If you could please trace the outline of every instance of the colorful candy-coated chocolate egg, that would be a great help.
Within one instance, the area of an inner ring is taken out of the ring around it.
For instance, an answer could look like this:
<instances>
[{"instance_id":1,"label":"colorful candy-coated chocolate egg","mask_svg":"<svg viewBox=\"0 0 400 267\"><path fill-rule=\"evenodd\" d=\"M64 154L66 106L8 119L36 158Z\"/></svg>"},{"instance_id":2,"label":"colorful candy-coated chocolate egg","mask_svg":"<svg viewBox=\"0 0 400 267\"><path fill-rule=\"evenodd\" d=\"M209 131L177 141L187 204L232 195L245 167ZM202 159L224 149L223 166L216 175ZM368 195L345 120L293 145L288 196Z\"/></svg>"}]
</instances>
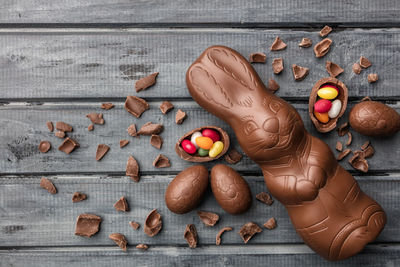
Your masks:
<instances>
[{"instance_id":1,"label":"colorful candy-coated chocolate egg","mask_svg":"<svg viewBox=\"0 0 400 267\"><path fill-rule=\"evenodd\" d=\"M181 142L181 147L182 145L183 150L189 154L194 154L196 151L197 150L194 144L190 141L186 139Z\"/></svg>"},{"instance_id":2,"label":"colorful candy-coated chocolate egg","mask_svg":"<svg viewBox=\"0 0 400 267\"><path fill-rule=\"evenodd\" d=\"M329 121L329 117L328 112L322 113L316 112L314 109L314 115L318 121L320 121L322 123L327 123Z\"/></svg>"},{"instance_id":3,"label":"colorful candy-coated chocolate egg","mask_svg":"<svg viewBox=\"0 0 400 267\"><path fill-rule=\"evenodd\" d=\"M224 144L220 141L216 141L218 142L215 142L212 146L209 151L209 157L215 157L220 154L224 147Z\"/></svg>"},{"instance_id":4,"label":"colorful candy-coated chocolate egg","mask_svg":"<svg viewBox=\"0 0 400 267\"><path fill-rule=\"evenodd\" d=\"M341 110L342 106L341 100L337 99L332 102L332 106L328 113L330 119L331 118L336 118L339 114Z\"/></svg>"},{"instance_id":5,"label":"colorful candy-coated chocolate egg","mask_svg":"<svg viewBox=\"0 0 400 267\"><path fill-rule=\"evenodd\" d=\"M318 112L319 113L325 113L329 111L331 109L332 105L331 101L324 99L319 99L314 105L314 111Z\"/></svg>"},{"instance_id":6,"label":"colorful candy-coated chocolate egg","mask_svg":"<svg viewBox=\"0 0 400 267\"><path fill-rule=\"evenodd\" d=\"M208 150L213 146L213 142L211 138L202 136L203 137L197 137L196 139L196 143L198 146L198 147Z\"/></svg>"},{"instance_id":7,"label":"colorful candy-coated chocolate egg","mask_svg":"<svg viewBox=\"0 0 400 267\"><path fill-rule=\"evenodd\" d=\"M202 132L202 136L208 137L212 139L214 143L215 142L216 142L220 140L220 136L219 136L218 132L214 131L216 130L208 129L204 129Z\"/></svg>"},{"instance_id":8,"label":"colorful candy-coated chocolate egg","mask_svg":"<svg viewBox=\"0 0 400 267\"><path fill-rule=\"evenodd\" d=\"M322 86L321 85L320 89L325 88L334 88L338 93L339 95L339 91L338 87L330 84L326 84Z\"/></svg>"},{"instance_id":9,"label":"colorful candy-coated chocolate egg","mask_svg":"<svg viewBox=\"0 0 400 267\"><path fill-rule=\"evenodd\" d=\"M197 137L201 137L203 135L199 132L194 132L191 136L190 142L191 141L195 146L197 150L199 148L196 143L196 139Z\"/></svg>"},{"instance_id":10,"label":"colorful candy-coated chocolate egg","mask_svg":"<svg viewBox=\"0 0 400 267\"><path fill-rule=\"evenodd\" d=\"M202 157L208 156L209 152L209 150L206 150L202 148L199 148L198 150L198 154Z\"/></svg>"},{"instance_id":11,"label":"colorful candy-coated chocolate egg","mask_svg":"<svg viewBox=\"0 0 400 267\"><path fill-rule=\"evenodd\" d=\"M323 99L333 99L337 97L338 93L339 92L335 89L331 87L323 87L319 89L317 93L319 97L321 97Z\"/></svg>"}]
</instances>

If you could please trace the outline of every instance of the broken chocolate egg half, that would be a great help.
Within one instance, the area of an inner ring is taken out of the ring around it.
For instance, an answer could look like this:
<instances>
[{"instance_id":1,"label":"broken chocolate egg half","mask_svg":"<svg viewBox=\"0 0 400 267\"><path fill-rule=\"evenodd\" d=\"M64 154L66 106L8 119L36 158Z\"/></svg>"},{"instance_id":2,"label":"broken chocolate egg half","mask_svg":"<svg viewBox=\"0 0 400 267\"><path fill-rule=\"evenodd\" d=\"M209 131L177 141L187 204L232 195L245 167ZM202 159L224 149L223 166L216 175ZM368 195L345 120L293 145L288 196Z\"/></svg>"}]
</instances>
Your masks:
<instances>
[{"instance_id":1,"label":"broken chocolate egg half","mask_svg":"<svg viewBox=\"0 0 400 267\"><path fill-rule=\"evenodd\" d=\"M175 146L175 150L178 156L184 160L192 162L207 162L215 160L219 158L225 154L228 150L229 149L230 141L229 137L226 131L225 132L222 128L215 126L202 126L184 134L178 141ZM197 150L194 154L189 154L183 149L181 144L185 140L189 140L190 142L191 136L192 134L196 132L201 132L205 129L211 129L215 131L219 134L220 138L220 140L223 144L223 148L221 152L216 156L215 157L205 156L200 156Z\"/></svg>"},{"instance_id":2,"label":"broken chocolate egg half","mask_svg":"<svg viewBox=\"0 0 400 267\"><path fill-rule=\"evenodd\" d=\"M316 82L311 91L309 99L309 115L311 120L315 126L318 131L322 133L326 133L332 131L336 127L338 119L343 115L345 111L347 106L348 96L348 90L345 84L339 80L332 77L323 78ZM330 119L325 123L318 120L314 113L314 109L315 103L319 100L318 93L319 89L326 85L331 85L337 88L339 91L335 99L333 100L339 100L341 103L341 107L339 113L336 117Z\"/></svg>"}]
</instances>

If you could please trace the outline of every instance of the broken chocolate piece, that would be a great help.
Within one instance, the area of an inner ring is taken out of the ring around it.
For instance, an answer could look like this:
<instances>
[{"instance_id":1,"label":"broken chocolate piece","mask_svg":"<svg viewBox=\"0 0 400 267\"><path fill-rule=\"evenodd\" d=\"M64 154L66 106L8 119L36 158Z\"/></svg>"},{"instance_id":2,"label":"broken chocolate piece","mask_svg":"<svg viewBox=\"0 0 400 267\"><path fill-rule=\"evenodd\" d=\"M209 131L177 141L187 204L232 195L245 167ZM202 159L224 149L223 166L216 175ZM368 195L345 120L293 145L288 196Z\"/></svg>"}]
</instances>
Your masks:
<instances>
[{"instance_id":1,"label":"broken chocolate piece","mask_svg":"<svg viewBox=\"0 0 400 267\"><path fill-rule=\"evenodd\" d=\"M213 226L217 223L219 219L219 215L215 213L203 211L197 211L197 213L202 222L207 226Z\"/></svg>"},{"instance_id":2,"label":"broken chocolate piece","mask_svg":"<svg viewBox=\"0 0 400 267\"><path fill-rule=\"evenodd\" d=\"M80 214L77 218L75 231L75 235L90 237L97 233L99 231L99 227L101 222L101 218L99 216L92 214Z\"/></svg>"},{"instance_id":3,"label":"broken chocolate piece","mask_svg":"<svg viewBox=\"0 0 400 267\"><path fill-rule=\"evenodd\" d=\"M343 123L340 127L339 125L339 128L337 130L339 136L343 136L349 132L349 128L350 126L348 122Z\"/></svg>"},{"instance_id":4,"label":"broken chocolate piece","mask_svg":"<svg viewBox=\"0 0 400 267\"><path fill-rule=\"evenodd\" d=\"M342 151L343 150L343 146L341 142L339 141L337 141L336 146L336 150L338 151Z\"/></svg>"},{"instance_id":5,"label":"broken chocolate piece","mask_svg":"<svg viewBox=\"0 0 400 267\"><path fill-rule=\"evenodd\" d=\"M238 233L239 233L245 244L257 233L261 233L262 231L262 230L257 224L252 222L248 222L242 226Z\"/></svg>"},{"instance_id":6,"label":"broken chocolate piece","mask_svg":"<svg viewBox=\"0 0 400 267\"><path fill-rule=\"evenodd\" d=\"M38 147L39 151L43 153L47 153L50 149L51 147L51 143L48 141L41 141Z\"/></svg>"},{"instance_id":7,"label":"broken chocolate piece","mask_svg":"<svg viewBox=\"0 0 400 267\"><path fill-rule=\"evenodd\" d=\"M325 39L318 43L314 46L314 50L315 56L319 58L324 56L329 52L331 44L332 44L332 40L328 38L325 38Z\"/></svg>"},{"instance_id":8,"label":"broken chocolate piece","mask_svg":"<svg viewBox=\"0 0 400 267\"><path fill-rule=\"evenodd\" d=\"M67 137L59 147L58 149L61 151L62 151L67 154L70 154L75 148L79 147L79 143L72 139L68 137Z\"/></svg>"},{"instance_id":9,"label":"broken chocolate piece","mask_svg":"<svg viewBox=\"0 0 400 267\"><path fill-rule=\"evenodd\" d=\"M156 77L158 76L159 72L155 72L155 73L149 75L143 78L142 78L135 82L135 86L136 92L139 92L148 88L156 83Z\"/></svg>"},{"instance_id":10,"label":"broken chocolate piece","mask_svg":"<svg viewBox=\"0 0 400 267\"><path fill-rule=\"evenodd\" d=\"M342 151L342 152L338 154L337 159L339 161L340 161L345 158L349 153L350 155L351 149L348 148Z\"/></svg>"},{"instance_id":11,"label":"broken chocolate piece","mask_svg":"<svg viewBox=\"0 0 400 267\"><path fill-rule=\"evenodd\" d=\"M50 193L52 194L56 194L57 192L57 190L53 183L51 181L44 177L42 177L40 183L40 187L41 187L45 189Z\"/></svg>"},{"instance_id":12,"label":"broken chocolate piece","mask_svg":"<svg viewBox=\"0 0 400 267\"><path fill-rule=\"evenodd\" d=\"M348 139L346 143L346 146L349 146L352 142L352 135L350 131L346 134L348 135Z\"/></svg>"},{"instance_id":13,"label":"broken chocolate piece","mask_svg":"<svg viewBox=\"0 0 400 267\"><path fill-rule=\"evenodd\" d=\"M113 233L109 235L109 238L115 242L123 251L126 251L127 249L127 241L124 235L123 235L119 233Z\"/></svg>"},{"instance_id":14,"label":"broken chocolate piece","mask_svg":"<svg viewBox=\"0 0 400 267\"><path fill-rule=\"evenodd\" d=\"M103 114L101 113L89 113L91 114L87 114L86 117L90 119L92 123L97 124L102 124L100 125L104 124Z\"/></svg>"},{"instance_id":15,"label":"broken chocolate piece","mask_svg":"<svg viewBox=\"0 0 400 267\"><path fill-rule=\"evenodd\" d=\"M114 108L115 105L111 103L102 103L101 105L101 109L104 109L109 110L113 108Z\"/></svg>"},{"instance_id":16,"label":"broken chocolate piece","mask_svg":"<svg viewBox=\"0 0 400 267\"><path fill-rule=\"evenodd\" d=\"M251 53L249 57L249 62L252 63L265 63L266 61L266 55L263 53L259 52L257 53Z\"/></svg>"},{"instance_id":17,"label":"broken chocolate piece","mask_svg":"<svg viewBox=\"0 0 400 267\"><path fill-rule=\"evenodd\" d=\"M64 138L66 134L64 133L66 132L61 131L57 131L56 133L55 131L55 136L60 138Z\"/></svg>"},{"instance_id":18,"label":"broken chocolate piece","mask_svg":"<svg viewBox=\"0 0 400 267\"><path fill-rule=\"evenodd\" d=\"M321 37L326 37L332 30L332 28L326 25L327 26L324 26L321 30L319 34Z\"/></svg>"},{"instance_id":19,"label":"broken chocolate piece","mask_svg":"<svg viewBox=\"0 0 400 267\"><path fill-rule=\"evenodd\" d=\"M300 47L307 48L312 46L312 40L309 38L302 38L301 42L299 44Z\"/></svg>"},{"instance_id":20,"label":"broken chocolate piece","mask_svg":"<svg viewBox=\"0 0 400 267\"><path fill-rule=\"evenodd\" d=\"M155 209L150 212L145 221L144 231L148 236L152 237L159 233L162 227L162 221L161 214L158 213L156 209Z\"/></svg>"},{"instance_id":21,"label":"broken chocolate piece","mask_svg":"<svg viewBox=\"0 0 400 267\"><path fill-rule=\"evenodd\" d=\"M143 112L149 109L149 105L144 99L134 96L128 96L126 99L124 106L124 107L129 113L138 118L140 117Z\"/></svg>"},{"instance_id":22,"label":"broken chocolate piece","mask_svg":"<svg viewBox=\"0 0 400 267\"><path fill-rule=\"evenodd\" d=\"M126 212L129 211L129 207L127 201L123 195L114 205L114 208L118 211L122 211Z\"/></svg>"},{"instance_id":23,"label":"broken chocolate piece","mask_svg":"<svg viewBox=\"0 0 400 267\"><path fill-rule=\"evenodd\" d=\"M137 230L140 226L140 224L139 223L134 221L130 221L129 224L134 230Z\"/></svg>"},{"instance_id":24,"label":"broken chocolate piece","mask_svg":"<svg viewBox=\"0 0 400 267\"><path fill-rule=\"evenodd\" d=\"M279 36L277 37L276 37L273 43L270 48L271 51L276 51L285 49L287 46Z\"/></svg>"},{"instance_id":25,"label":"broken chocolate piece","mask_svg":"<svg viewBox=\"0 0 400 267\"><path fill-rule=\"evenodd\" d=\"M52 122L51 121L47 121L46 124L50 132L53 132L54 131L54 127Z\"/></svg>"},{"instance_id":26,"label":"broken chocolate piece","mask_svg":"<svg viewBox=\"0 0 400 267\"><path fill-rule=\"evenodd\" d=\"M75 192L72 197L72 202L77 203L75 202L79 202L87 199L87 195L83 193L77 192Z\"/></svg>"},{"instance_id":27,"label":"broken chocolate piece","mask_svg":"<svg viewBox=\"0 0 400 267\"><path fill-rule=\"evenodd\" d=\"M148 249L148 245L144 244L139 244L135 247L142 250L147 250Z\"/></svg>"},{"instance_id":28,"label":"broken chocolate piece","mask_svg":"<svg viewBox=\"0 0 400 267\"><path fill-rule=\"evenodd\" d=\"M365 142L361 147L362 150L366 150L370 144L370 141L369 140Z\"/></svg>"},{"instance_id":29,"label":"broken chocolate piece","mask_svg":"<svg viewBox=\"0 0 400 267\"><path fill-rule=\"evenodd\" d=\"M231 148L228 153L225 155L225 159L227 163L231 164L235 164L239 162L242 158L242 154L239 152L234 148Z\"/></svg>"},{"instance_id":30,"label":"broken chocolate piece","mask_svg":"<svg viewBox=\"0 0 400 267\"><path fill-rule=\"evenodd\" d=\"M261 192L256 195L256 199L268 205L269 206L271 206L272 205L274 201L270 195L268 193L264 192Z\"/></svg>"},{"instance_id":31,"label":"broken chocolate piece","mask_svg":"<svg viewBox=\"0 0 400 267\"><path fill-rule=\"evenodd\" d=\"M93 131L94 129L94 124L90 124L88 127L88 131Z\"/></svg>"},{"instance_id":32,"label":"broken chocolate piece","mask_svg":"<svg viewBox=\"0 0 400 267\"><path fill-rule=\"evenodd\" d=\"M154 147L158 149L161 149L163 143L163 139L159 135L155 135L153 134L150 139L150 144Z\"/></svg>"},{"instance_id":33,"label":"broken chocolate piece","mask_svg":"<svg viewBox=\"0 0 400 267\"><path fill-rule=\"evenodd\" d=\"M366 101L372 101L370 97L368 96L366 96L362 98L361 101L361 102Z\"/></svg>"},{"instance_id":34,"label":"broken chocolate piece","mask_svg":"<svg viewBox=\"0 0 400 267\"><path fill-rule=\"evenodd\" d=\"M136 137L137 135L136 125L135 124L131 124L127 129L128 134L131 136Z\"/></svg>"},{"instance_id":35,"label":"broken chocolate piece","mask_svg":"<svg viewBox=\"0 0 400 267\"><path fill-rule=\"evenodd\" d=\"M194 224L188 224L185 229L184 236L184 238L187 242L190 248L196 248L198 240L198 236L196 228Z\"/></svg>"},{"instance_id":36,"label":"broken chocolate piece","mask_svg":"<svg viewBox=\"0 0 400 267\"><path fill-rule=\"evenodd\" d=\"M140 178L139 173L139 166L136 160L133 156L130 155L128 161L127 160L126 171L126 175L130 177L133 181L138 182Z\"/></svg>"},{"instance_id":37,"label":"broken chocolate piece","mask_svg":"<svg viewBox=\"0 0 400 267\"><path fill-rule=\"evenodd\" d=\"M360 64L358 63L354 63L352 67L353 72L356 74L360 74L362 69L361 68Z\"/></svg>"},{"instance_id":38,"label":"broken chocolate piece","mask_svg":"<svg viewBox=\"0 0 400 267\"><path fill-rule=\"evenodd\" d=\"M129 144L130 141L125 139L121 139L123 140L120 140L119 145L120 143L120 148L122 148Z\"/></svg>"},{"instance_id":39,"label":"broken chocolate piece","mask_svg":"<svg viewBox=\"0 0 400 267\"><path fill-rule=\"evenodd\" d=\"M104 144L99 144L97 148L96 155L96 161L98 161L102 159L108 151L109 151L110 147Z\"/></svg>"},{"instance_id":40,"label":"broken chocolate piece","mask_svg":"<svg viewBox=\"0 0 400 267\"><path fill-rule=\"evenodd\" d=\"M228 231L232 231L234 229L231 227L224 227L217 233L216 238L216 244L218 247L221 243L221 237L224 232Z\"/></svg>"},{"instance_id":41,"label":"broken chocolate piece","mask_svg":"<svg viewBox=\"0 0 400 267\"><path fill-rule=\"evenodd\" d=\"M280 87L278 83L274 80L273 79L269 79L268 84L268 90L272 91L271 92L271 93L275 93Z\"/></svg>"},{"instance_id":42,"label":"broken chocolate piece","mask_svg":"<svg viewBox=\"0 0 400 267\"><path fill-rule=\"evenodd\" d=\"M159 108L160 108L161 112L164 114L168 113L168 112L174 108L173 104L168 101L163 101Z\"/></svg>"},{"instance_id":43,"label":"broken chocolate piece","mask_svg":"<svg viewBox=\"0 0 400 267\"><path fill-rule=\"evenodd\" d=\"M281 58L274 58L272 63L272 67L274 74L279 74L284 68L283 63L283 59Z\"/></svg>"},{"instance_id":44,"label":"broken chocolate piece","mask_svg":"<svg viewBox=\"0 0 400 267\"><path fill-rule=\"evenodd\" d=\"M369 83L373 83L377 81L378 81L378 75L375 73L370 73L372 74L368 74L367 79Z\"/></svg>"},{"instance_id":45,"label":"broken chocolate piece","mask_svg":"<svg viewBox=\"0 0 400 267\"><path fill-rule=\"evenodd\" d=\"M270 230L276 228L276 221L274 217L271 218L263 224L264 227Z\"/></svg>"},{"instance_id":46,"label":"broken chocolate piece","mask_svg":"<svg viewBox=\"0 0 400 267\"><path fill-rule=\"evenodd\" d=\"M330 61L326 61L326 69L328 73L329 73L331 77L335 77L341 74L344 70L343 68L342 68L338 65L337 64Z\"/></svg>"},{"instance_id":47,"label":"broken chocolate piece","mask_svg":"<svg viewBox=\"0 0 400 267\"><path fill-rule=\"evenodd\" d=\"M176 114L175 119L176 124L182 124L185 119L186 119L187 115L185 112L180 109L179 108Z\"/></svg>"},{"instance_id":48,"label":"broken chocolate piece","mask_svg":"<svg viewBox=\"0 0 400 267\"><path fill-rule=\"evenodd\" d=\"M375 151L372 145L369 141L366 141L361 147L362 151L355 151L354 154L360 154L361 157L365 158L369 158L373 156L375 152Z\"/></svg>"},{"instance_id":49,"label":"broken chocolate piece","mask_svg":"<svg viewBox=\"0 0 400 267\"><path fill-rule=\"evenodd\" d=\"M72 126L66 123L59 121L60 122L56 122L56 129L63 132L72 132L73 130Z\"/></svg>"},{"instance_id":50,"label":"broken chocolate piece","mask_svg":"<svg viewBox=\"0 0 400 267\"><path fill-rule=\"evenodd\" d=\"M170 167L171 165L169 160L165 155L161 154L159 154L153 162L153 166L157 168L161 168Z\"/></svg>"},{"instance_id":51,"label":"broken chocolate piece","mask_svg":"<svg viewBox=\"0 0 400 267\"><path fill-rule=\"evenodd\" d=\"M370 61L365 57L361 56L359 60L359 65L363 68L367 68L371 66L372 65Z\"/></svg>"},{"instance_id":52,"label":"broken chocolate piece","mask_svg":"<svg viewBox=\"0 0 400 267\"><path fill-rule=\"evenodd\" d=\"M309 68L303 67L293 64L292 67L293 74L294 78L296 81L300 81L304 79L308 74L309 72Z\"/></svg>"},{"instance_id":53,"label":"broken chocolate piece","mask_svg":"<svg viewBox=\"0 0 400 267\"><path fill-rule=\"evenodd\" d=\"M137 133L137 135L145 135L160 134L163 129L163 125L159 124L155 124L151 122L148 122L144 124Z\"/></svg>"},{"instance_id":54,"label":"broken chocolate piece","mask_svg":"<svg viewBox=\"0 0 400 267\"><path fill-rule=\"evenodd\" d=\"M369 166L367 160L361 156L361 155L357 153L358 154L354 154L349 160L350 165L355 169L360 171L366 173L368 172Z\"/></svg>"}]
</instances>

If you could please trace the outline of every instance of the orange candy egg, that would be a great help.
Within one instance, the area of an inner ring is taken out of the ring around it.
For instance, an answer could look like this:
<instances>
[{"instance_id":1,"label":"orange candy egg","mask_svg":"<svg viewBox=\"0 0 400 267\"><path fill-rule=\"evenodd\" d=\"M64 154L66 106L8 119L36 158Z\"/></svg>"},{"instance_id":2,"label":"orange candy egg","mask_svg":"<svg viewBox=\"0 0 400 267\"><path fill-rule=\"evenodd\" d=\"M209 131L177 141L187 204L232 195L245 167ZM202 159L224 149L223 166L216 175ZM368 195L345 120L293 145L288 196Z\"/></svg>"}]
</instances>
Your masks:
<instances>
[{"instance_id":1,"label":"orange candy egg","mask_svg":"<svg viewBox=\"0 0 400 267\"><path fill-rule=\"evenodd\" d=\"M314 115L318 121L320 121L322 123L327 123L329 121L329 117L328 112L322 113L321 113L314 111Z\"/></svg>"},{"instance_id":2,"label":"orange candy egg","mask_svg":"<svg viewBox=\"0 0 400 267\"><path fill-rule=\"evenodd\" d=\"M208 150L212 147L213 143L213 140L211 138L202 136L201 137L197 137L195 140L195 141L198 146L199 147L203 149Z\"/></svg>"}]
</instances>

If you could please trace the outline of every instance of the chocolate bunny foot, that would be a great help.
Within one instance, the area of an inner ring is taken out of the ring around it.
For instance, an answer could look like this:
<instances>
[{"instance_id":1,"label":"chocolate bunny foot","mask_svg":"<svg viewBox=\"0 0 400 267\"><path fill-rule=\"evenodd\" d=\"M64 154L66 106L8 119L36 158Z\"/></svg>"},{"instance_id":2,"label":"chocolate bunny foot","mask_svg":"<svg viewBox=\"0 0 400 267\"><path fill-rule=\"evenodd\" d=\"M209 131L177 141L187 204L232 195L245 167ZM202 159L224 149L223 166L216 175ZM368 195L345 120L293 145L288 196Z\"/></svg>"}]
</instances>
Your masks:
<instances>
[{"instance_id":1,"label":"chocolate bunny foot","mask_svg":"<svg viewBox=\"0 0 400 267\"><path fill-rule=\"evenodd\" d=\"M301 117L291 105L268 91L250 64L237 52L227 47L214 46L205 50L187 71L186 78L189 91L195 101L208 111L227 122L233 129L244 152L261 167L268 189L287 209L292 222L300 236L315 251L328 260L340 260L351 256L362 250L366 244L374 240L382 230L386 222L386 216L379 204L362 192L354 178L338 164L331 150L323 141L310 135L305 129Z\"/></svg>"}]
</instances>

